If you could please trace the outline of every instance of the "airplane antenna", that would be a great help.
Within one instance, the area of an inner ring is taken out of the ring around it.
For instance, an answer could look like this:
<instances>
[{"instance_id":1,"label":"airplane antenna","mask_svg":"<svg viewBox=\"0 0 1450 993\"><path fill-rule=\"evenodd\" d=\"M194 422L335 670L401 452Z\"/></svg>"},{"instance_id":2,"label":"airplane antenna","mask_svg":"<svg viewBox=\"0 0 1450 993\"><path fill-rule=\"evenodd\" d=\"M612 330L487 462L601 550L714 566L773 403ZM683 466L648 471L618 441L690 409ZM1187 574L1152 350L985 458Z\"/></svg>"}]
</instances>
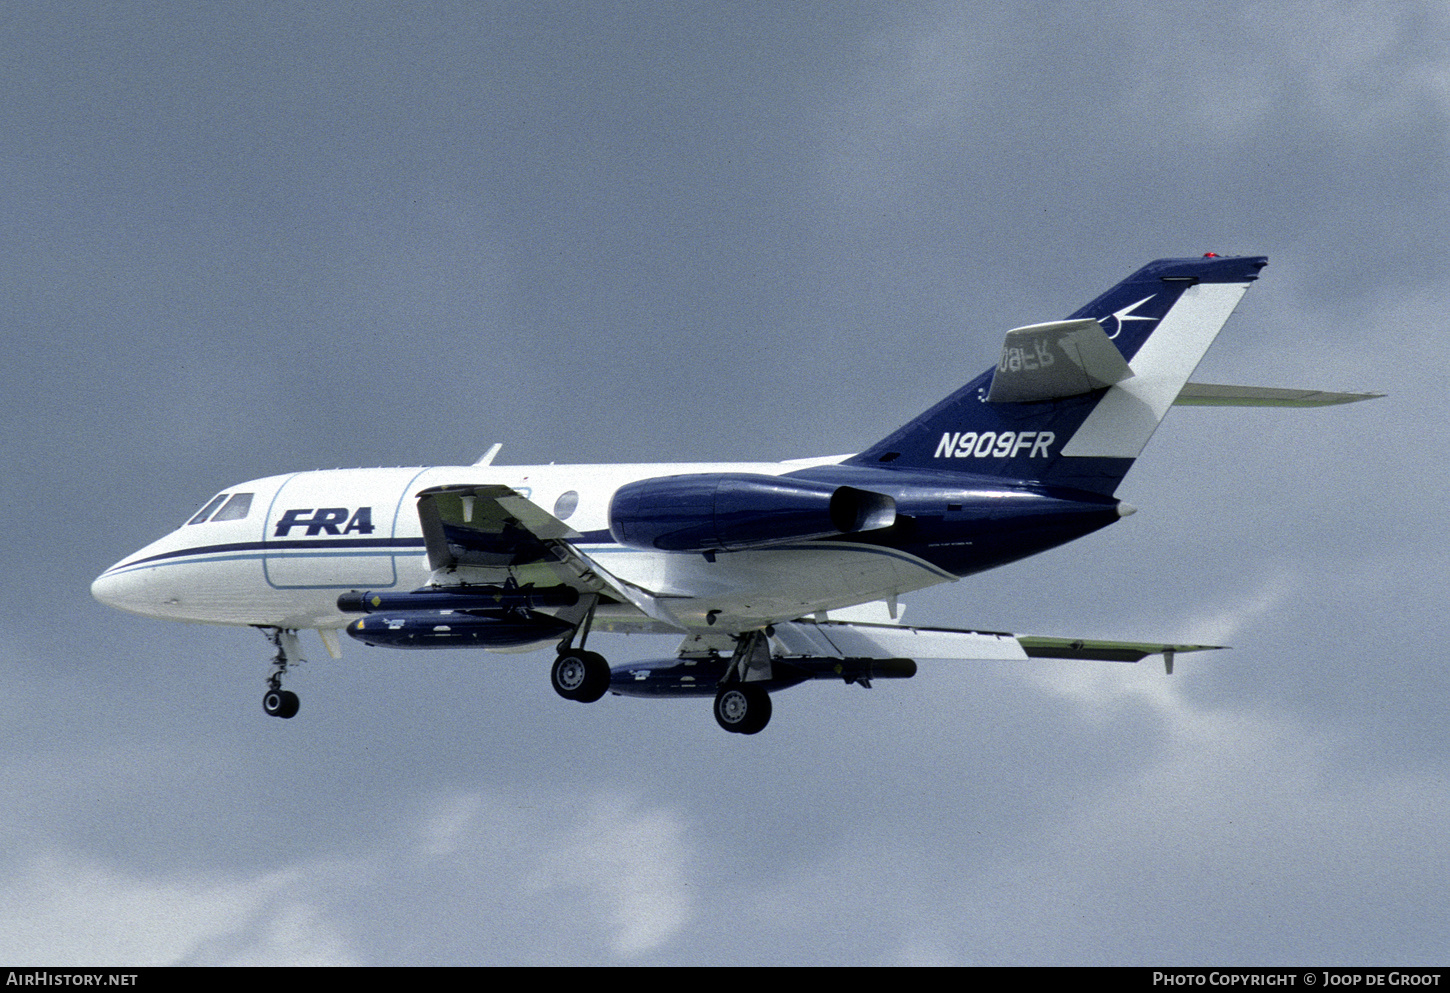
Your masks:
<instances>
[{"instance_id":1,"label":"airplane antenna","mask_svg":"<svg viewBox=\"0 0 1450 993\"><path fill-rule=\"evenodd\" d=\"M498 454L502 447L502 442L495 442L480 458L474 465L479 466L487 466L492 464L494 459Z\"/></svg>"}]
</instances>

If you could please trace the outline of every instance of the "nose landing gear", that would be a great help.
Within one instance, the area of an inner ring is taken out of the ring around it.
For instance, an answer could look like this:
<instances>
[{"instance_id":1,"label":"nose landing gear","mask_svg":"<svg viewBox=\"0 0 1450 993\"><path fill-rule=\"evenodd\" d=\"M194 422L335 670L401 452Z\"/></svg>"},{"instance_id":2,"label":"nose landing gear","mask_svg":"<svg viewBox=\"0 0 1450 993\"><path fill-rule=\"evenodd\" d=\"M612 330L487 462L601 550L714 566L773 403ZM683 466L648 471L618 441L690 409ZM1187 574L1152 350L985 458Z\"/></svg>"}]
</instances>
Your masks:
<instances>
[{"instance_id":1,"label":"nose landing gear","mask_svg":"<svg viewBox=\"0 0 1450 993\"><path fill-rule=\"evenodd\" d=\"M263 710L270 716L286 719L294 717L299 712L300 702L298 695L282 688L282 679L292 664L304 661L297 632L291 629L259 627L262 632L277 650L272 662L273 670L267 680L268 689L263 698Z\"/></svg>"},{"instance_id":2,"label":"nose landing gear","mask_svg":"<svg viewBox=\"0 0 1450 993\"><path fill-rule=\"evenodd\" d=\"M300 707L299 697L294 692L278 689L269 689L264 696L263 703L264 710L268 715L285 719L289 719L296 715Z\"/></svg>"}]
</instances>

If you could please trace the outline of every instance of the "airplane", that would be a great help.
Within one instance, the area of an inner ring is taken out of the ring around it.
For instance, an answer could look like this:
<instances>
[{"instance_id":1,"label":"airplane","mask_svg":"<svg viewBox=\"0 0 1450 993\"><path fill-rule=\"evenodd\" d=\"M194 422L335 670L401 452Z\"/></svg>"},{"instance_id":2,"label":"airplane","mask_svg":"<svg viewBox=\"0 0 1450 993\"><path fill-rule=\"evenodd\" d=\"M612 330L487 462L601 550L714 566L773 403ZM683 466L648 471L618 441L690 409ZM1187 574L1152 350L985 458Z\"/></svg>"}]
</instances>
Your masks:
<instances>
[{"instance_id":1,"label":"airplane","mask_svg":"<svg viewBox=\"0 0 1450 993\"><path fill-rule=\"evenodd\" d=\"M1175 656L1220 646L1045 637L903 624L900 597L1052 549L1114 523L1135 511L1114 493L1171 405L1316 407L1378 396L1190 383L1191 374L1268 259L1209 255L1152 261L1068 317L1008 331L999 362L905 425L854 455L742 464L494 465L497 443L474 465L306 471L253 480L223 489L176 530L117 562L93 581L92 594L104 604L149 617L259 628L275 649L262 708L272 717L293 718L301 702L282 680L304 656L298 632L314 628L331 657L341 658L340 631L367 645L396 649L476 648L509 653L557 645L550 681L561 698L588 703L607 695L714 698L714 718L726 731L754 735L771 720L771 694L810 680L829 679L870 688L874 680L910 678L921 659L1079 659L1134 662L1160 655L1170 675ZM682 639L674 656L613 666L585 645L594 631L671 634Z\"/></svg>"}]
</instances>

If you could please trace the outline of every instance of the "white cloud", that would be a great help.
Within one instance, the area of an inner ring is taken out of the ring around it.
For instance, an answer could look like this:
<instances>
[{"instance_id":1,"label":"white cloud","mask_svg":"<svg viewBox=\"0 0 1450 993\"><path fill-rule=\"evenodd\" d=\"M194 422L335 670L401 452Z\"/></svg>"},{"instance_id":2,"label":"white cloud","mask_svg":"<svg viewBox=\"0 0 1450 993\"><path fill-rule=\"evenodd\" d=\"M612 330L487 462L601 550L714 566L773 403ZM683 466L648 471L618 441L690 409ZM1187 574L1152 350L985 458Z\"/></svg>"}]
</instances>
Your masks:
<instances>
[{"instance_id":1,"label":"white cloud","mask_svg":"<svg viewBox=\"0 0 1450 993\"><path fill-rule=\"evenodd\" d=\"M29 855L0 884L0 958L18 964L50 965L115 964L150 966L208 963L359 965L359 961L317 908L289 894L305 886L308 874L295 868L246 877L217 874L149 878L93 859L51 851Z\"/></svg>"},{"instance_id":2,"label":"white cloud","mask_svg":"<svg viewBox=\"0 0 1450 993\"><path fill-rule=\"evenodd\" d=\"M584 812L583 822L555 839L529 874L527 885L532 892L583 891L588 903L611 926L611 949L625 958L660 947L689 923L694 913L687 869L690 853L685 823L666 809L640 810L615 798L592 801Z\"/></svg>"},{"instance_id":3,"label":"white cloud","mask_svg":"<svg viewBox=\"0 0 1450 993\"><path fill-rule=\"evenodd\" d=\"M584 798L464 791L435 799L420 814L405 817L402 837L390 830L370 845L353 836L340 842L344 855L336 861L286 864L273 871L155 873L49 847L18 857L10 874L0 877L0 958L19 964L228 964L355 965L409 956L464 961L475 942L484 961L508 961L508 945L522 940L535 961L626 959L661 949L696 917L689 867L694 858L685 819L671 810L603 792ZM390 947L380 948L358 936L375 920L388 921ZM450 944L427 944L439 929L452 929ZM12 834L12 850L26 847L19 832Z\"/></svg>"},{"instance_id":4,"label":"white cloud","mask_svg":"<svg viewBox=\"0 0 1450 993\"><path fill-rule=\"evenodd\" d=\"M982 881L987 891L1029 878L1033 886L1011 890L997 911L1026 931L1044 936L1046 961L1083 961L1088 939L1097 945L1086 957L1102 962L1144 961L1358 961L1375 952L1385 961L1401 960L1417 920L1444 917L1446 899L1434 883L1450 866L1450 847L1432 828L1450 814L1450 785L1442 775L1371 775L1349 779L1335 770L1333 743L1282 716L1251 710L1201 710L1179 706L1169 743L1150 765L1085 802Z\"/></svg>"},{"instance_id":5,"label":"white cloud","mask_svg":"<svg viewBox=\"0 0 1450 993\"><path fill-rule=\"evenodd\" d=\"M1418 125L1427 102L1447 111L1443 41L1450 26L1442 4L1376 4L1312 1L1270 5L1226 5L1166 4L1134 12L1126 60L1135 78L1124 109L1127 119L1191 121L1181 135L1210 145L1248 140L1276 114L1287 120L1331 128L1341 137L1365 138L1387 129ZM1419 38L1440 40L1419 47Z\"/></svg>"},{"instance_id":6,"label":"white cloud","mask_svg":"<svg viewBox=\"0 0 1450 993\"><path fill-rule=\"evenodd\" d=\"M947 4L913 18L895 20L869 40L869 68L842 95L834 127L822 133L830 184L850 203L900 196L922 169L921 142L956 134L961 166L985 148L992 155L1048 155L1076 163L1075 171L1096 168L1106 148L1157 160L1165 146L1217 150L1262 140L1266 128L1302 127L1353 141L1373 142L1391 132L1425 128L1427 114L1450 118L1450 61L1444 54L1450 19L1442 5L1305 1L1279 5L1174 3L1094 10L1088 17L1058 9L1042 10L1040 23L1025 31L1017 13L1001 19L982 8L964 12ZM1082 116L1091 115L1100 131L1082 132Z\"/></svg>"},{"instance_id":7,"label":"white cloud","mask_svg":"<svg viewBox=\"0 0 1450 993\"><path fill-rule=\"evenodd\" d=\"M647 806L625 797L604 792L582 799L466 793L435 799L423 819L418 850L428 859L448 858L456 873L478 873L505 904L529 904L535 914L569 920L583 948L598 934L613 954L626 958L661 948L694 918L689 870L693 852L684 818L668 808Z\"/></svg>"},{"instance_id":8,"label":"white cloud","mask_svg":"<svg viewBox=\"0 0 1450 993\"><path fill-rule=\"evenodd\" d=\"M741 898L738 926L744 933L773 934L776 948L811 937L818 956L856 955L853 961L1019 964L1144 964L1148 962L1404 962L1436 944L1432 930L1450 909L1440 883L1450 869L1450 843L1437 828L1450 814L1450 780L1443 773L1345 772L1341 742L1286 715L1263 708L1195 704L1158 671L1115 667L1103 682L1066 675L1066 693L1089 700L1128 702L1161 718L1148 738L1124 733L1119 747L1139 753L1103 777L1085 775L1076 791L1047 793L1067 798L1060 810L1043 809L1036 827L1014 838L985 841L949 832L952 845L928 845L931 835L862 815L844 836L823 841L820 858ZM940 769L946 790L952 770Z\"/></svg>"}]
</instances>

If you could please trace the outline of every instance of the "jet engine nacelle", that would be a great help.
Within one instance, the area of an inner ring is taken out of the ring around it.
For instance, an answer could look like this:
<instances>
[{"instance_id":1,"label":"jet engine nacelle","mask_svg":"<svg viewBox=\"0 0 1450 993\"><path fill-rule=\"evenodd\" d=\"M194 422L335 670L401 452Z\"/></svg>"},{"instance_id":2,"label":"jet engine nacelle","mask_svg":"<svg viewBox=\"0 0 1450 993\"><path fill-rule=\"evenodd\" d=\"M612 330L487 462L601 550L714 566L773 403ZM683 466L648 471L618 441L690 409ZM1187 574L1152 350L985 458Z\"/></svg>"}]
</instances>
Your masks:
<instances>
[{"instance_id":1,"label":"jet engine nacelle","mask_svg":"<svg viewBox=\"0 0 1450 993\"><path fill-rule=\"evenodd\" d=\"M888 496L852 487L791 478L748 474L712 473L650 478L625 485L614 494L609 513L610 532L616 541L629 546L670 551L703 552L740 550L886 528L896 522L895 500Z\"/></svg>"}]
</instances>

